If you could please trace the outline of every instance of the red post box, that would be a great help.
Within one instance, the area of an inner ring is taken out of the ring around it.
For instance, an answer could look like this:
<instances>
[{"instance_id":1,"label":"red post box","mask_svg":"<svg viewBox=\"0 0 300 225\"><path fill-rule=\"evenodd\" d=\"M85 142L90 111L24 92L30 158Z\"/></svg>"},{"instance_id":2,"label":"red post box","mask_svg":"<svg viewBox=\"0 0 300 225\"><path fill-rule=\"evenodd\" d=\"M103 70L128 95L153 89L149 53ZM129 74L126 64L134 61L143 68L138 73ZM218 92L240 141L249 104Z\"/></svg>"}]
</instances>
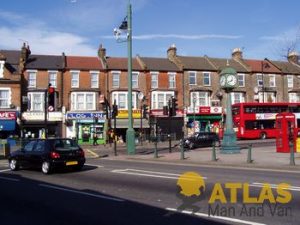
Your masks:
<instances>
[{"instance_id":1,"label":"red post box","mask_svg":"<svg viewBox=\"0 0 300 225\"><path fill-rule=\"evenodd\" d=\"M276 151L278 152L289 153L290 151L290 144L292 143L294 146L294 152L296 148L295 143L294 129L295 131L296 127L296 121L295 116L293 113L283 112L285 113L280 113L276 115L276 123L275 123L277 131L276 144Z\"/></svg>"}]
</instances>

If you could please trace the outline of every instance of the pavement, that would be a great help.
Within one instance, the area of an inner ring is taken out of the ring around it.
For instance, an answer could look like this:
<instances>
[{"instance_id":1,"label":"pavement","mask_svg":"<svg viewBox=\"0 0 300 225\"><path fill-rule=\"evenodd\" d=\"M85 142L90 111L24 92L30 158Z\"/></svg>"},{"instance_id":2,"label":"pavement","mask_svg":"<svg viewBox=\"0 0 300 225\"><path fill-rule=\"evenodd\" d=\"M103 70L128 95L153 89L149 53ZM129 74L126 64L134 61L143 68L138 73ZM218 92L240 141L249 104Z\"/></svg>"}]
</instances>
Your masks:
<instances>
[{"instance_id":1,"label":"pavement","mask_svg":"<svg viewBox=\"0 0 300 225\"><path fill-rule=\"evenodd\" d=\"M290 157L290 153L277 153L276 150L275 140L253 140L246 143L243 141L238 141L238 145L241 146L241 151L237 154L222 154L220 148L216 148L216 160L214 160L212 147L200 148L189 150L184 152L184 159L182 159L181 151L180 147L176 141L172 142L171 154L169 151L169 142L159 142L157 147L158 149L158 158L154 158L154 143L145 142L136 145L136 153L133 155L128 155L125 143L117 144L116 151L117 155L115 155L114 146L113 144L104 146L105 145L92 146L90 145L82 146L86 153L86 158L102 158L112 160L139 160L152 162L171 163L190 165L197 165L220 166L245 168L282 170L286 170L300 172L300 153L295 153L294 156L295 165L290 165L291 162ZM251 158L249 155L249 144L253 143L253 147L251 149Z\"/></svg>"},{"instance_id":2,"label":"pavement","mask_svg":"<svg viewBox=\"0 0 300 225\"><path fill-rule=\"evenodd\" d=\"M129 155L127 152L126 144L122 143L117 143L115 152L114 144L99 145L95 146L91 145L82 145L87 159L92 158L97 159L120 160L126 160L145 161L154 163L171 163L181 165L204 165L217 167L220 166L259 169L286 170L292 171L300 173L300 153L295 153L294 156L295 165L291 165L290 153L277 153L276 150L275 140L269 140L238 141L237 145L241 146L241 151L237 154L222 154L219 148L215 148L216 157L213 157L213 152L212 147L199 148L191 150L184 151L184 158L181 153L181 149L178 141L172 141L171 148L171 152L169 152L169 142L158 142L157 146L158 157L154 158L154 152L155 146L153 142L144 141L146 142L136 144L136 150L134 155ZM6 160L4 156L4 150L0 151L0 160ZM249 144L252 144L251 153L251 157L249 157ZM15 147L10 150L13 151L18 148Z\"/></svg>"}]
</instances>

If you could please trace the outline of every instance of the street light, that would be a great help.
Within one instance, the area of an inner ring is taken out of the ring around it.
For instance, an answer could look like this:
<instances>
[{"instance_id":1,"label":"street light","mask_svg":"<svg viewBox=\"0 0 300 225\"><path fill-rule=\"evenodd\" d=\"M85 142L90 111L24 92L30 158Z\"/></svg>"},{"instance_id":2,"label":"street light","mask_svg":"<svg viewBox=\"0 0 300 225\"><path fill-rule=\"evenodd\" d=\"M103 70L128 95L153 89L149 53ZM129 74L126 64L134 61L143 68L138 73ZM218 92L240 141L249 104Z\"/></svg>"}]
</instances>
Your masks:
<instances>
[{"instance_id":1,"label":"street light","mask_svg":"<svg viewBox=\"0 0 300 225\"><path fill-rule=\"evenodd\" d=\"M126 136L127 154L131 155L135 154L135 133L133 128L132 109L132 13L131 6L130 2L128 2L127 11L127 15L120 26L119 29L115 28L114 33L116 37L118 42L123 42L120 38L120 36L122 32L126 32L127 34L127 38L126 38L128 49L128 128L126 132Z\"/></svg>"}]
</instances>

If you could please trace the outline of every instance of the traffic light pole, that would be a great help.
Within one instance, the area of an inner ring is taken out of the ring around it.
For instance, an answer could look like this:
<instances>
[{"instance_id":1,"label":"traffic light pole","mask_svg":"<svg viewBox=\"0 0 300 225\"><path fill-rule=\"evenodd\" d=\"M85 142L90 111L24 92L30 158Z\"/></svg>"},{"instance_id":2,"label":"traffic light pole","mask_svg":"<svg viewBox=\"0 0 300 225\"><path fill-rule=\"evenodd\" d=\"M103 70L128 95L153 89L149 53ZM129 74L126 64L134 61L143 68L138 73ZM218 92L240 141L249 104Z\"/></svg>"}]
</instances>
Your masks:
<instances>
[{"instance_id":1,"label":"traffic light pole","mask_svg":"<svg viewBox=\"0 0 300 225\"><path fill-rule=\"evenodd\" d=\"M172 109L173 111L172 106L172 102L170 98L168 102L169 109L168 112L169 110L168 117L168 121L169 119L168 123L169 123L168 129L168 133L169 149L169 153L173 152L172 151L171 146L171 123Z\"/></svg>"},{"instance_id":2,"label":"traffic light pole","mask_svg":"<svg viewBox=\"0 0 300 225\"><path fill-rule=\"evenodd\" d=\"M44 93L44 113L45 111L44 116L45 132L44 134L45 140L48 136L48 118L47 120L48 114L48 97L47 99L48 95L48 89L46 89Z\"/></svg>"},{"instance_id":3,"label":"traffic light pole","mask_svg":"<svg viewBox=\"0 0 300 225\"><path fill-rule=\"evenodd\" d=\"M142 141L143 137L143 123L142 125L143 117L143 104L141 104L141 109L140 124L140 142L142 146L143 144L143 139ZM142 100L141 103L143 102Z\"/></svg>"}]
</instances>

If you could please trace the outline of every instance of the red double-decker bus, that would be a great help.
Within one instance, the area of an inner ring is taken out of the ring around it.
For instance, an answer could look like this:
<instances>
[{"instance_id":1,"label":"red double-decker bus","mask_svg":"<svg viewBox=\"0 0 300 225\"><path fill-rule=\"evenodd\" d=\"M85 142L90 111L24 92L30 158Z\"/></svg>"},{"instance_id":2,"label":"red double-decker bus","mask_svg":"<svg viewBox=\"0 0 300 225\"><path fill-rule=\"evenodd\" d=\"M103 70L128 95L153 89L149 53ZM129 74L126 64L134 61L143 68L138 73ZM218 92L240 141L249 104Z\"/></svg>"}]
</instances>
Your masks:
<instances>
[{"instance_id":1,"label":"red double-decker bus","mask_svg":"<svg viewBox=\"0 0 300 225\"><path fill-rule=\"evenodd\" d=\"M232 105L232 109L234 129L239 139L257 139L276 138L275 120L276 114L283 112L291 112L295 114L297 120L297 124L300 124L300 103L289 103L284 102L280 103L238 103Z\"/></svg>"}]
</instances>

